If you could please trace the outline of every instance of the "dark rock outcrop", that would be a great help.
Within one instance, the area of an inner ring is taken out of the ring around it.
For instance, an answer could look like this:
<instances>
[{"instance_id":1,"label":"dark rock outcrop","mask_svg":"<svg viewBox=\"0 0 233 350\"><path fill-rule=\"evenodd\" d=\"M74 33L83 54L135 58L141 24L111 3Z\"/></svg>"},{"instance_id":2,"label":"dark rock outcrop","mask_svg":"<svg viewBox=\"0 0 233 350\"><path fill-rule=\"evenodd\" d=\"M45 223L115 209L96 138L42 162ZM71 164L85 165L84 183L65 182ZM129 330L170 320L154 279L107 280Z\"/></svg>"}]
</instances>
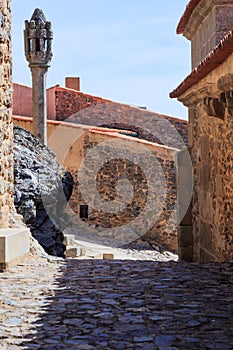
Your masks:
<instances>
[{"instance_id":1,"label":"dark rock outcrop","mask_svg":"<svg viewBox=\"0 0 233 350\"><path fill-rule=\"evenodd\" d=\"M62 231L66 224L67 220L64 210L69 199L72 193L73 181L72 175L59 165L53 152L49 148L44 145L28 131L20 127L14 127L14 166L15 188L15 206L18 213L22 215L25 223L30 229L32 234L42 246L48 254L63 257L66 248L63 242L64 237Z\"/></svg>"}]
</instances>

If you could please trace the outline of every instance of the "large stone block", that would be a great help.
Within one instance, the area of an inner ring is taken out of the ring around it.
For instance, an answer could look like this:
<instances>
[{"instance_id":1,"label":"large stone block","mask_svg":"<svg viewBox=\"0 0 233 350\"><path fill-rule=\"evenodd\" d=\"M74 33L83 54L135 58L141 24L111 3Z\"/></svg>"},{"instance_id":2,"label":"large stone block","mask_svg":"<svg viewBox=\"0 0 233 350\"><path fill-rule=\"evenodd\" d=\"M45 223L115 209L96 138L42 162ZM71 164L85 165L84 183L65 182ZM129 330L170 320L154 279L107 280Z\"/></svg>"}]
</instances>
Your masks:
<instances>
[{"instance_id":1,"label":"large stone block","mask_svg":"<svg viewBox=\"0 0 233 350\"><path fill-rule=\"evenodd\" d=\"M209 137L205 135L203 135L202 137L201 135L200 142L201 159L201 160L208 163L209 161Z\"/></svg>"},{"instance_id":2,"label":"large stone block","mask_svg":"<svg viewBox=\"0 0 233 350\"><path fill-rule=\"evenodd\" d=\"M209 191L211 186L210 177L210 164L208 163L203 163L200 168L200 189L204 191Z\"/></svg>"},{"instance_id":3,"label":"large stone block","mask_svg":"<svg viewBox=\"0 0 233 350\"><path fill-rule=\"evenodd\" d=\"M10 267L20 261L29 253L30 245L30 231L26 228L15 228L13 229L7 228L5 229L0 229L0 271Z\"/></svg>"}]
</instances>

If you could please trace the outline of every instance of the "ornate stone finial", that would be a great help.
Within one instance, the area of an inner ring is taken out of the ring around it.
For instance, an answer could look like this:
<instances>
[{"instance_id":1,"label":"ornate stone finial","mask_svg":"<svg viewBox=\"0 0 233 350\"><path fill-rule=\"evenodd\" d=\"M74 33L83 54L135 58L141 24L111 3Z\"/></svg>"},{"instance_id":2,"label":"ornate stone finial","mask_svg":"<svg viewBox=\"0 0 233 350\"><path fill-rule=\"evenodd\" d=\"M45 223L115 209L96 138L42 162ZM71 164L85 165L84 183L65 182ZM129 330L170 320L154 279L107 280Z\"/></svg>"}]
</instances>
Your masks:
<instances>
[{"instance_id":1,"label":"ornate stone finial","mask_svg":"<svg viewBox=\"0 0 233 350\"><path fill-rule=\"evenodd\" d=\"M34 12L30 20L31 21L25 21L24 39L25 53L26 58L30 66L37 65L42 65L49 66L50 62L52 58L52 45L53 33L51 29L51 22L47 21L44 14L42 10L37 8Z\"/></svg>"},{"instance_id":2,"label":"ornate stone finial","mask_svg":"<svg viewBox=\"0 0 233 350\"><path fill-rule=\"evenodd\" d=\"M46 76L48 68L49 68L52 56L52 45L53 33L51 27L51 22L47 21L43 12L41 9L35 9L30 21L25 21L24 39L25 55L32 73L32 94L33 116L33 134L46 144L47 140L47 122L46 99Z\"/></svg>"}]
</instances>

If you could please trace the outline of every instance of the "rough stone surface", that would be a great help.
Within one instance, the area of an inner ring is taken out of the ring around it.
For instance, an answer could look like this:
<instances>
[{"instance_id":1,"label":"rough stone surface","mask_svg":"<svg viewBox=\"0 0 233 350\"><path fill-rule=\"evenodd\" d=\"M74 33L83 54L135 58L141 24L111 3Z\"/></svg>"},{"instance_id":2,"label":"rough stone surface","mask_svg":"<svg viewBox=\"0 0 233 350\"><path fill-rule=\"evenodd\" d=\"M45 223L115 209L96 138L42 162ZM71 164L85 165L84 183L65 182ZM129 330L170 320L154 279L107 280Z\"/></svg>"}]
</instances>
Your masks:
<instances>
[{"instance_id":1,"label":"rough stone surface","mask_svg":"<svg viewBox=\"0 0 233 350\"><path fill-rule=\"evenodd\" d=\"M233 328L232 324L233 304L232 290L233 278L232 264L208 264L202 265L179 262L101 260L81 260L69 259L65 261L43 259L34 256L25 263L1 275L0 284L0 350L44 349L49 350L85 349L102 350L188 350L210 349L227 350L233 349Z\"/></svg>"},{"instance_id":2,"label":"rough stone surface","mask_svg":"<svg viewBox=\"0 0 233 350\"><path fill-rule=\"evenodd\" d=\"M218 66L207 75L181 95L178 99L189 107L189 143L193 166L193 175L194 185L192 205L192 223L186 232L189 238L184 236L184 230L181 235L183 253L187 256L193 255L193 260L201 262L220 261L231 261L233 257L233 189L232 166L233 159L232 155L233 101L233 55L231 54ZM233 7L233 1L220 0L215 2L206 1L205 3L209 11L208 16L192 16L192 20L197 21L195 29L199 26L203 29L203 34L209 37L210 29L218 43L222 40L225 32L232 29ZM201 1L199 8L203 5L205 1ZM201 48L196 47L197 52L197 55ZM193 226L192 235L190 235L191 226ZM203 44L200 39L199 44ZM192 246L188 243L192 241ZM207 26L208 30L203 27ZM194 25L194 22L189 25Z\"/></svg>"},{"instance_id":3,"label":"rough stone surface","mask_svg":"<svg viewBox=\"0 0 233 350\"><path fill-rule=\"evenodd\" d=\"M13 129L12 120L12 85L11 64L12 60L11 47L11 23L10 0L0 2L0 20L1 24L0 33L0 87L1 85L0 94L0 172L0 228L9 227L10 213L14 211L13 200L13 134L12 127Z\"/></svg>"},{"instance_id":4,"label":"rough stone surface","mask_svg":"<svg viewBox=\"0 0 233 350\"><path fill-rule=\"evenodd\" d=\"M88 205L87 217L83 218L86 224L86 230L95 228L96 237L99 234L106 238L115 238L126 243L141 237L152 245L162 244L173 251L177 251L177 233L176 198L176 170L174 158L177 150L154 144L144 144L138 141L113 137L109 135L90 132L85 135L83 141L83 161L81 167L77 169L72 169L72 165L68 166L74 179L74 188L70 203L72 209L81 219L81 205Z\"/></svg>"},{"instance_id":5,"label":"rough stone surface","mask_svg":"<svg viewBox=\"0 0 233 350\"><path fill-rule=\"evenodd\" d=\"M60 229L65 225L65 218L63 213L68 200L72 192L73 181L71 175L63 168L59 165L53 152L39 142L31 133L20 127L14 127L14 165L15 187L15 206L18 213L22 215L25 223L30 229L32 234L49 254L60 256L64 256L65 246L63 243L63 234Z\"/></svg>"},{"instance_id":6,"label":"rough stone surface","mask_svg":"<svg viewBox=\"0 0 233 350\"><path fill-rule=\"evenodd\" d=\"M225 260L231 260L233 257L233 244L232 225L233 221L232 214L232 207L233 199L231 170L232 162L232 116L228 114L224 121L218 118L210 118L206 113L203 104L199 103L196 109L195 116L191 125L196 136L195 144L192 149L192 155L193 163L195 168L194 177L193 211L194 223L193 227L195 260L205 261L214 260L220 261Z\"/></svg>"}]
</instances>

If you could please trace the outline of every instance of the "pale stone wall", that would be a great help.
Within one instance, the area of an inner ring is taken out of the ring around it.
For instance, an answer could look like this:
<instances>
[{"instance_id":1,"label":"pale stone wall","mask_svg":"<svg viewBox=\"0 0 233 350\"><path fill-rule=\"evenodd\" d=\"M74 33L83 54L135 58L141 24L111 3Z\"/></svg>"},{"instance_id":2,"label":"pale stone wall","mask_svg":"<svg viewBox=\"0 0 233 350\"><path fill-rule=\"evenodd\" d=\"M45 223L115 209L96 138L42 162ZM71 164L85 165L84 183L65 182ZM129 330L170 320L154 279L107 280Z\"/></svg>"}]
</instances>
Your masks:
<instances>
[{"instance_id":1,"label":"pale stone wall","mask_svg":"<svg viewBox=\"0 0 233 350\"><path fill-rule=\"evenodd\" d=\"M11 64L12 60L11 51L11 17L10 0L0 1L0 20L1 24L0 35L0 146L0 220L0 228L5 228L9 226L10 213L13 208L13 142L12 119L12 81Z\"/></svg>"},{"instance_id":2,"label":"pale stone wall","mask_svg":"<svg viewBox=\"0 0 233 350\"><path fill-rule=\"evenodd\" d=\"M184 31L183 35L191 41L192 59L192 69L194 69L213 49L223 38L232 28L233 10L233 0L201 0L194 10L190 17L186 27Z\"/></svg>"},{"instance_id":3,"label":"pale stone wall","mask_svg":"<svg viewBox=\"0 0 233 350\"><path fill-rule=\"evenodd\" d=\"M193 171L194 185L192 209L193 235L193 257L194 261L206 262L211 261L230 261L233 257L233 182L232 171L233 157L232 153L233 127L233 54L227 60L198 83L187 91L178 99L189 107L190 135L190 145L193 164Z\"/></svg>"}]
</instances>

